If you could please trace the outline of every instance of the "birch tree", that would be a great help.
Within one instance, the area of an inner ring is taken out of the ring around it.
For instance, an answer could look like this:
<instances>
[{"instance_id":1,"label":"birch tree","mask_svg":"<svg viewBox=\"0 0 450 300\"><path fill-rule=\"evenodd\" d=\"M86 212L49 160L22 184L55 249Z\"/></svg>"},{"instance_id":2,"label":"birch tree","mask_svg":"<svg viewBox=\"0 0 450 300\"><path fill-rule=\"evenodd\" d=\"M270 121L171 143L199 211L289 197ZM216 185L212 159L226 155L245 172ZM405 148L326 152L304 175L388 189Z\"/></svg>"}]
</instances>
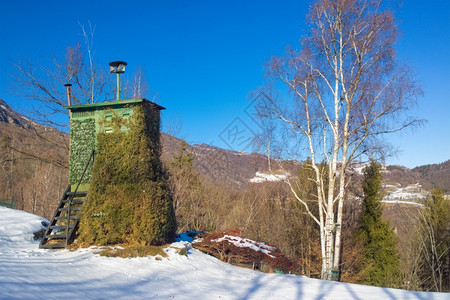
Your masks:
<instances>
[{"instance_id":1,"label":"birch tree","mask_svg":"<svg viewBox=\"0 0 450 300\"><path fill-rule=\"evenodd\" d=\"M387 148L382 142L382 136L420 123L407 115L407 111L421 93L409 68L397 62L394 48L398 33L393 12L387 2L382 0L317 0L311 7L308 17L309 33L301 39L301 50L288 49L285 56L272 58L267 67L269 82L259 97L258 113L264 124L268 124L266 138L272 149L281 149L282 158L294 153L296 159L310 157L309 165L314 171L313 181L316 185L316 200L307 199L298 193L294 180L286 180L295 198L305 207L307 213L315 221L320 231L322 262L322 279L331 279L332 270L338 270L340 265L341 233L344 204L349 177L347 172L353 161L365 158L370 154L374 158L380 158ZM313 213L312 205L317 205L317 213ZM321 168L322 162L327 167Z\"/></svg>"}]
</instances>

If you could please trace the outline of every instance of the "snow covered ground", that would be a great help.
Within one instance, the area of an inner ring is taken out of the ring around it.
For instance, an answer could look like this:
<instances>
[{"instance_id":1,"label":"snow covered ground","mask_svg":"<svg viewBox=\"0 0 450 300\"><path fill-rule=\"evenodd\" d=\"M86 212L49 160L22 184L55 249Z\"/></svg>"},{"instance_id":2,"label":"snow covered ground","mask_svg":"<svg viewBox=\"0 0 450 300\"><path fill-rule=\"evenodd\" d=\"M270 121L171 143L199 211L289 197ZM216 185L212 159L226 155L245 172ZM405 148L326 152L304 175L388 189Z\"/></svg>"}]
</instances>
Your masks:
<instances>
[{"instance_id":1,"label":"snow covered ground","mask_svg":"<svg viewBox=\"0 0 450 300\"><path fill-rule=\"evenodd\" d=\"M387 299L450 299L450 294L425 293L324 281L299 276L276 274L267 274L237 267L224 263L195 249L189 249L187 257L177 254L175 249L168 248L169 257L159 260L151 257L126 259L101 257L95 254L93 249L84 249L72 252L65 250L48 250L38 249L38 242L34 241L31 233L41 228L42 218L25 212L0 207L0 299ZM178 246L189 243L179 242L172 246Z\"/></svg>"}]
</instances>

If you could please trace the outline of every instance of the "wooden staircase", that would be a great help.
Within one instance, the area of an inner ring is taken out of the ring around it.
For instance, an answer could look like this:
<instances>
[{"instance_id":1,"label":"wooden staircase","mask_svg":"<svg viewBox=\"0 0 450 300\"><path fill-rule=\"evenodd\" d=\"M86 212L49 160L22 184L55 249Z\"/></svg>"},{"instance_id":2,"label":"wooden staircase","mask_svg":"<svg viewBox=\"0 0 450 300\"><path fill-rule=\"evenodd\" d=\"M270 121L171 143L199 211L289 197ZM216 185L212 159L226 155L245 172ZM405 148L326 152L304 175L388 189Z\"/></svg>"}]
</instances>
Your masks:
<instances>
[{"instance_id":1,"label":"wooden staircase","mask_svg":"<svg viewBox=\"0 0 450 300\"><path fill-rule=\"evenodd\" d=\"M64 193L47 229L40 243L39 248L46 249L58 249L65 248L73 242L77 228L78 228L80 217L80 213L88 193L87 191L80 191L70 192L71 188L70 184Z\"/></svg>"},{"instance_id":2,"label":"wooden staircase","mask_svg":"<svg viewBox=\"0 0 450 300\"><path fill-rule=\"evenodd\" d=\"M92 151L91 155L73 192L70 184L65 191L46 231L39 245L39 248L44 249L58 249L65 248L73 242L79 224L82 208L87 198L88 191L78 191L82 181L89 166L94 159L95 151Z\"/></svg>"}]
</instances>

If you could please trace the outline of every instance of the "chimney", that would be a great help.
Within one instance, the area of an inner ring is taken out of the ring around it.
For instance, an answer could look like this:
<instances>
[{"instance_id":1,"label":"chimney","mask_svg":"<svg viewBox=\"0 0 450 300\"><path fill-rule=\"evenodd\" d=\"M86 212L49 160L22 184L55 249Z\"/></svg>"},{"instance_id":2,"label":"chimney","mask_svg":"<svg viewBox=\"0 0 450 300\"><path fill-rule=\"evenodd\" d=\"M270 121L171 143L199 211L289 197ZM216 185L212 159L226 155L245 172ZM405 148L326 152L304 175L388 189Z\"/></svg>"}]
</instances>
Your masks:
<instances>
[{"instance_id":1,"label":"chimney","mask_svg":"<svg viewBox=\"0 0 450 300\"><path fill-rule=\"evenodd\" d=\"M66 88L67 102L68 106L71 106L71 88L72 84L68 83L64 85Z\"/></svg>"}]
</instances>

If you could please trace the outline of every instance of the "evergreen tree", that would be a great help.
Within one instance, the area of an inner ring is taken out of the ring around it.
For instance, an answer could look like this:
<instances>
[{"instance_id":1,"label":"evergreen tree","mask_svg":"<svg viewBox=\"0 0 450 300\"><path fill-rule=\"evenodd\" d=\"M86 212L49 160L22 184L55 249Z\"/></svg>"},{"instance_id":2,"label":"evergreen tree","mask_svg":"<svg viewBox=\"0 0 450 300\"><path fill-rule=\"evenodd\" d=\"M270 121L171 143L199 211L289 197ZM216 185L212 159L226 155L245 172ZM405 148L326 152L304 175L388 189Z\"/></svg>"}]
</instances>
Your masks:
<instances>
[{"instance_id":1,"label":"evergreen tree","mask_svg":"<svg viewBox=\"0 0 450 300\"><path fill-rule=\"evenodd\" d=\"M382 220L382 213L383 209L381 201L383 197L382 192L382 184L381 165L372 160L370 165L364 169L364 176L362 186L364 194L362 212L360 222L359 235L358 235L364 246L364 257L362 265L362 278L361 283L379 286L394 286L399 274L399 255L397 249L397 245L398 241L390 227L390 222Z\"/></svg>"},{"instance_id":2,"label":"evergreen tree","mask_svg":"<svg viewBox=\"0 0 450 300\"><path fill-rule=\"evenodd\" d=\"M425 208L420 216L421 229L419 238L421 245L421 268L419 269L423 289L441 292L450 291L450 204L449 200L445 200L444 191L438 187L431 191L431 196L425 204Z\"/></svg>"},{"instance_id":3,"label":"evergreen tree","mask_svg":"<svg viewBox=\"0 0 450 300\"><path fill-rule=\"evenodd\" d=\"M174 156L172 160L169 165L171 170L186 170L190 172L194 172L193 171L194 153L187 151L187 142L183 140L182 140L178 154Z\"/></svg>"},{"instance_id":4,"label":"evergreen tree","mask_svg":"<svg viewBox=\"0 0 450 300\"><path fill-rule=\"evenodd\" d=\"M99 133L97 137L98 143L97 153L93 167L89 196L82 213L82 218L80 224L80 240L92 244L139 243L150 244L162 244L173 240L176 230L176 222L172 202L172 196L159 156L159 142L155 137L151 137L146 127L144 114L142 108L138 107L131 118L127 119L114 115L111 121L106 121L108 126L113 127L113 133Z\"/></svg>"}]
</instances>

